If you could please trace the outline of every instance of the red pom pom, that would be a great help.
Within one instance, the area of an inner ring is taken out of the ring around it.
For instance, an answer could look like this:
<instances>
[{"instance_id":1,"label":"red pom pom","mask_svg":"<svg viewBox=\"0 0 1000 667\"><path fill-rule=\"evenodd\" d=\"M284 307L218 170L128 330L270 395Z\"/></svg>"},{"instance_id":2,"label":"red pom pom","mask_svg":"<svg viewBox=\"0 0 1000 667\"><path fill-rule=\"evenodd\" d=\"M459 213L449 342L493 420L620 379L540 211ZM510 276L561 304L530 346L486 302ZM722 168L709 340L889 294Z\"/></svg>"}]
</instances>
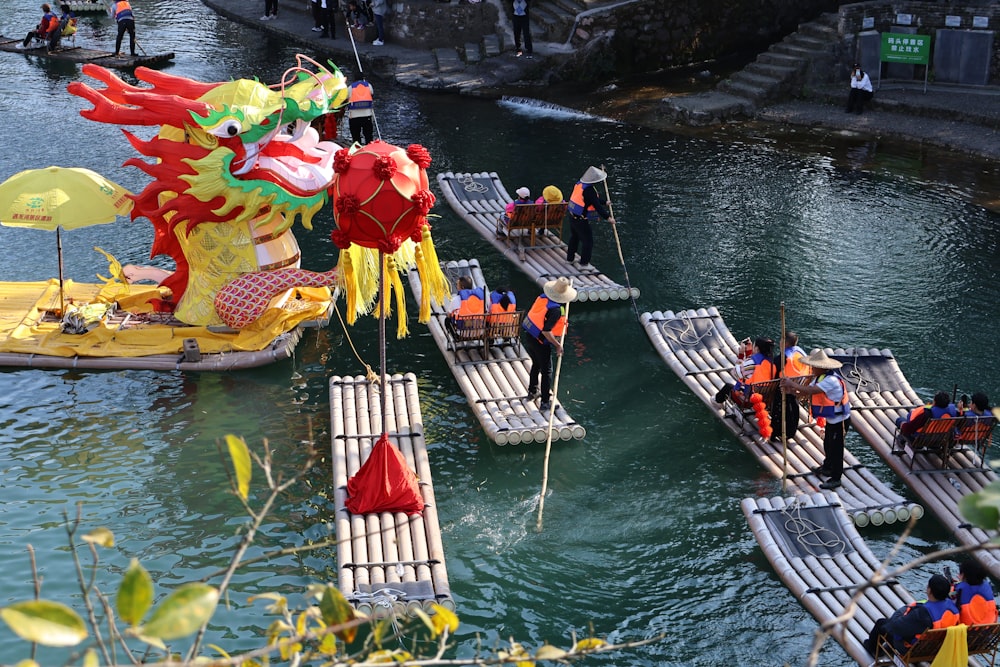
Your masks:
<instances>
[{"instance_id":1,"label":"red pom pom","mask_svg":"<svg viewBox=\"0 0 1000 667\"><path fill-rule=\"evenodd\" d=\"M816 419L816 423L820 428L824 428L826 425L826 419L823 417L817 417Z\"/></svg>"},{"instance_id":2,"label":"red pom pom","mask_svg":"<svg viewBox=\"0 0 1000 667\"><path fill-rule=\"evenodd\" d=\"M773 435L773 431L770 427L760 428L760 433L763 438L768 439Z\"/></svg>"},{"instance_id":3,"label":"red pom pom","mask_svg":"<svg viewBox=\"0 0 1000 667\"><path fill-rule=\"evenodd\" d=\"M428 190L422 190L415 193L410 198L416 207L418 215L426 216L434 205L436 198L434 194Z\"/></svg>"},{"instance_id":4,"label":"red pom pom","mask_svg":"<svg viewBox=\"0 0 1000 667\"><path fill-rule=\"evenodd\" d=\"M339 215L345 215L343 214L351 215L356 214L360 209L361 203L358 197L352 194L343 194L336 200L336 209Z\"/></svg>"},{"instance_id":5,"label":"red pom pom","mask_svg":"<svg viewBox=\"0 0 1000 667\"><path fill-rule=\"evenodd\" d=\"M397 163L389 155L380 155L375 160L372 168L374 173L379 180L385 181L389 180L397 173L398 169Z\"/></svg>"},{"instance_id":6,"label":"red pom pom","mask_svg":"<svg viewBox=\"0 0 1000 667\"><path fill-rule=\"evenodd\" d=\"M751 395L750 401L752 405L758 405L763 403L763 396L759 393L756 392Z\"/></svg>"},{"instance_id":7,"label":"red pom pom","mask_svg":"<svg viewBox=\"0 0 1000 667\"><path fill-rule=\"evenodd\" d=\"M431 163L431 157L426 148L418 144L412 144L408 146L406 151L407 157L423 169L427 169Z\"/></svg>"},{"instance_id":8,"label":"red pom pom","mask_svg":"<svg viewBox=\"0 0 1000 667\"><path fill-rule=\"evenodd\" d=\"M336 246L340 249L348 249L352 243L348 233L339 229L334 229L331 233L331 239Z\"/></svg>"},{"instance_id":9,"label":"red pom pom","mask_svg":"<svg viewBox=\"0 0 1000 667\"><path fill-rule=\"evenodd\" d=\"M335 153L334 162L334 171L339 174L346 173L350 167L351 159L352 159L348 148L342 148Z\"/></svg>"}]
</instances>

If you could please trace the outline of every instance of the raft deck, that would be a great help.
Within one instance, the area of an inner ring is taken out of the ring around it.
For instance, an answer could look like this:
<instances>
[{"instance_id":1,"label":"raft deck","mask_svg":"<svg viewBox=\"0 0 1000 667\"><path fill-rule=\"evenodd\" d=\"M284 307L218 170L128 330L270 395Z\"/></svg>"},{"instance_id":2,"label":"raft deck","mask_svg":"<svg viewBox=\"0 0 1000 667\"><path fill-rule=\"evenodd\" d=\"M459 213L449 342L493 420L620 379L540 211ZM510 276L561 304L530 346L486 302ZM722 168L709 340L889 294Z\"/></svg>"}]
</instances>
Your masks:
<instances>
[{"instance_id":1,"label":"raft deck","mask_svg":"<svg viewBox=\"0 0 1000 667\"><path fill-rule=\"evenodd\" d=\"M133 56L127 55L117 56L113 52L88 48L80 46L64 46L49 53L44 45L31 48L19 48L24 38L13 38L0 35L0 51L36 56L49 59L78 63L95 63L107 68L126 70L142 66L150 67L166 63L174 59L174 52L167 53Z\"/></svg>"},{"instance_id":2,"label":"raft deck","mask_svg":"<svg viewBox=\"0 0 1000 667\"><path fill-rule=\"evenodd\" d=\"M566 260L566 246L557 235L548 230L538 231L534 245L530 245L527 232L513 232L514 238L497 237L497 219L504 214L506 205L513 200L496 173L457 173L447 172L438 175L438 183L446 199L455 212L499 251L540 286L560 276L571 278L577 291L577 301L594 301L625 300L639 297L639 290L634 287L630 290L594 268L583 270Z\"/></svg>"},{"instance_id":3,"label":"raft deck","mask_svg":"<svg viewBox=\"0 0 1000 667\"><path fill-rule=\"evenodd\" d=\"M409 373L389 377L386 407L389 439L400 451L418 478L425 507L422 513L409 516L403 512L354 515L346 508L348 479L358 471L382 433L382 418L378 385L370 383L364 376L348 377L333 376L330 380L332 463L334 485L339 589L356 608L368 614L389 607L400 613L412 613L417 609L429 609L433 602L454 609L447 574L421 414L415 374Z\"/></svg>"},{"instance_id":4,"label":"raft deck","mask_svg":"<svg viewBox=\"0 0 1000 667\"><path fill-rule=\"evenodd\" d=\"M537 403L527 397L528 374L531 364L530 358L518 340L491 340L487 351L482 345L456 346L449 344L449 335L445 327L448 312L432 299L432 319L427 326L487 436L499 445L510 445L547 442L550 413L539 410ZM582 439L586 434L585 428L571 418L556 396L552 428L552 440ZM463 275L470 276L475 286L487 286L477 259L442 262L442 266L452 285ZM415 268L409 275L409 282L417 302L421 297L421 285Z\"/></svg>"},{"instance_id":5,"label":"raft deck","mask_svg":"<svg viewBox=\"0 0 1000 667\"><path fill-rule=\"evenodd\" d=\"M826 349L827 354L843 362L842 373L850 388L853 427L903 480L950 531L961 545L980 544L996 537L996 531L984 531L969 524L959 513L958 503L963 496L977 492L998 478L996 474L971 448L954 449L946 467L942 469L936 456L919 456L911 470L910 455L892 454L896 418L923 403L903 374L890 351L864 348L845 349ZM995 580L1000 579L1000 556L994 550L977 550L972 553L984 565Z\"/></svg>"},{"instance_id":6,"label":"raft deck","mask_svg":"<svg viewBox=\"0 0 1000 667\"><path fill-rule=\"evenodd\" d=\"M879 568L880 562L863 540L833 494L803 495L787 498L745 498L741 506L756 540L779 577L797 599L821 624L831 622L844 612L852 596ZM896 580L884 580L866 590L858 601L856 613L845 622L836 626L831 635L859 665L873 665L873 658L862 646L876 620L889 617L898 608L913 601L913 596ZM969 665L981 665L975 658L969 660Z\"/></svg>"},{"instance_id":7,"label":"raft deck","mask_svg":"<svg viewBox=\"0 0 1000 667\"><path fill-rule=\"evenodd\" d=\"M724 384L733 381L732 370L736 364L739 345L715 307L675 313L668 311L641 314L640 321L656 350L668 365L695 394L763 465L777 479L787 474L787 492L811 495L817 492L821 480L811 471L821 464L824 458L821 432L810 419L807 412L800 408L800 423L796 436L788 441L787 459L780 441L773 442L759 435L754 415L745 416L733 408L730 401L724 407L714 402L714 397ZM896 494L845 449L843 485L836 491L846 510L858 526L888 524L923 515L923 508Z\"/></svg>"}]
</instances>

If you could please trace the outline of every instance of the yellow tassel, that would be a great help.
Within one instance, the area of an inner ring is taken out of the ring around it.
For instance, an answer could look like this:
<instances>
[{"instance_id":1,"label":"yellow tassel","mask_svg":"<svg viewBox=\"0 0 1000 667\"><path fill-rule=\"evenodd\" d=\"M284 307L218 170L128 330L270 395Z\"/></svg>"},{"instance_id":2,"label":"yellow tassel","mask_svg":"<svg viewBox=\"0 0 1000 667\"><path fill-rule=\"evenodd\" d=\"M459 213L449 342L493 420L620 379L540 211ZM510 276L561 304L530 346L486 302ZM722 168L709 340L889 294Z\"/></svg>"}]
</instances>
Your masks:
<instances>
[{"instance_id":1,"label":"yellow tassel","mask_svg":"<svg viewBox=\"0 0 1000 667\"><path fill-rule=\"evenodd\" d=\"M407 316L405 298L400 272L397 270L396 265L391 256L388 265L388 277L391 282L392 288L395 292L395 297L397 316L397 339L402 339L408 335Z\"/></svg>"},{"instance_id":2,"label":"yellow tassel","mask_svg":"<svg viewBox=\"0 0 1000 667\"><path fill-rule=\"evenodd\" d=\"M357 286L356 277L350 253L347 249L340 251L340 260L343 288L344 290L348 324L353 325L357 317Z\"/></svg>"},{"instance_id":3,"label":"yellow tassel","mask_svg":"<svg viewBox=\"0 0 1000 667\"><path fill-rule=\"evenodd\" d=\"M430 291L421 282L421 296L418 320L421 323L427 323L431 315L431 304ZM415 250L415 260L418 273L421 276L426 275L426 262L421 247L417 246Z\"/></svg>"},{"instance_id":4,"label":"yellow tassel","mask_svg":"<svg viewBox=\"0 0 1000 667\"><path fill-rule=\"evenodd\" d=\"M420 276L422 286L437 303L443 304L451 291L446 278L441 268L431 236L429 225L425 224L422 229L420 246L424 259L424 270ZM429 310L427 320L421 320L421 322L429 321Z\"/></svg>"}]
</instances>

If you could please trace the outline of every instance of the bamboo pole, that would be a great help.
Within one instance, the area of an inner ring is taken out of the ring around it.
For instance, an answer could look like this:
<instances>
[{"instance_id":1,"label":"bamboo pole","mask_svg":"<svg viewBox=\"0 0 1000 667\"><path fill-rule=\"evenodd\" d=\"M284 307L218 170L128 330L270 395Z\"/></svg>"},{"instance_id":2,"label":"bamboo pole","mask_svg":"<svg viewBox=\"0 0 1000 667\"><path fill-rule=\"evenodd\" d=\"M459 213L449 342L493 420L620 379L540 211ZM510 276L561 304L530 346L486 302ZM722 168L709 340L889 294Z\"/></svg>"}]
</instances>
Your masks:
<instances>
[{"instance_id":1,"label":"bamboo pole","mask_svg":"<svg viewBox=\"0 0 1000 667\"><path fill-rule=\"evenodd\" d=\"M538 533L542 530L544 502L547 487L549 462L552 442L552 434L554 415L562 362L564 351L563 346L569 325L569 313L570 303L566 302L565 307L566 311L564 316L566 320L566 324L560 337L559 344L563 354L558 355L552 386L548 423L548 431L544 459L542 484L539 501L538 516L536 526ZM571 287L573 281L569 279Z\"/></svg>"},{"instance_id":2,"label":"bamboo pole","mask_svg":"<svg viewBox=\"0 0 1000 667\"><path fill-rule=\"evenodd\" d=\"M630 298L636 318L639 319L639 314L623 255L614 214L612 207L607 180L607 175L603 182L606 195L606 201L612 222L612 228L617 250L618 256L622 266L624 275ZM602 171L605 171L602 164Z\"/></svg>"}]
</instances>

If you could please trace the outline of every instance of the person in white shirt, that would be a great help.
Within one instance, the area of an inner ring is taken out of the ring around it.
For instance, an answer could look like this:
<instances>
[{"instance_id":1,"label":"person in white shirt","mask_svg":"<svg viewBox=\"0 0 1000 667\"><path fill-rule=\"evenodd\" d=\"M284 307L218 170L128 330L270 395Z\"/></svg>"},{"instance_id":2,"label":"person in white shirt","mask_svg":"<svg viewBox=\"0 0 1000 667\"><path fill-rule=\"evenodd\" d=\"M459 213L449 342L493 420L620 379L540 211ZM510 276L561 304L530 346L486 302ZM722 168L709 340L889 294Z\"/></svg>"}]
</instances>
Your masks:
<instances>
[{"instance_id":1,"label":"person in white shirt","mask_svg":"<svg viewBox=\"0 0 1000 667\"><path fill-rule=\"evenodd\" d=\"M847 113L852 113L861 114L866 103L872 99L873 95L873 89L871 81L867 73L863 71L859 65L855 65L852 71L850 83L850 90L846 110Z\"/></svg>"}]
</instances>

